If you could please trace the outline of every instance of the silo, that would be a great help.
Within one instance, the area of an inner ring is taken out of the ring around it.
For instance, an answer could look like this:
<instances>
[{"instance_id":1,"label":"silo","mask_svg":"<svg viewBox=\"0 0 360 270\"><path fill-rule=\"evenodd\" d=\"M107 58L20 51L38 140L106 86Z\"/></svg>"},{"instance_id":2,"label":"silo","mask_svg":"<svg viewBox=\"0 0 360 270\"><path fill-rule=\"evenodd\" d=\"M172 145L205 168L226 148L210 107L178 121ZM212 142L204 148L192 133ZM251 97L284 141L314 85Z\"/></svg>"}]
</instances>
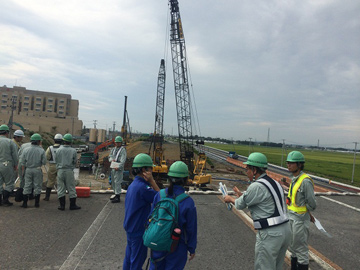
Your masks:
<instances>
[{"instance_id":1,"label":"silo","mask_svg":"<svg viewBox=\"0 0 360 270\"><path fill-rule=\"evenodd\" d=\"M90 129L89 140L90 143L96 143L97 139L97 129Z\"/></svg>"},{"instance_id":2,"label":"silo","mask_svg":"<svg viewBox=\"0 0 360 270\"><path fill-rule=\"evenodd\" d=\"M105 142L106 132L106 130L104 129L98 129L97 138L97 142L98 144L101 143Z\"/></svg>"}]
</instances>

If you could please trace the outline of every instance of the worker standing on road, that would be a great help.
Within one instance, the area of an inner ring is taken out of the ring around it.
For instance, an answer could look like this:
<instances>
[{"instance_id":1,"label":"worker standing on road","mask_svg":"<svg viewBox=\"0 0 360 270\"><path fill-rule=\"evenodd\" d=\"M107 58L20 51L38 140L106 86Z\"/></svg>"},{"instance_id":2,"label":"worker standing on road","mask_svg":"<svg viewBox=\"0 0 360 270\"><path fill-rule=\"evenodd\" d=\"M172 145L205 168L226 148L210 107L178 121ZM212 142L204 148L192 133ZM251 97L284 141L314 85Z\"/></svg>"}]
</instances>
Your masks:
<instances>
[{"instance_id":1,"label":"worker standing on road","mask_svg":"<svg viewBox=\"0 0 360 270\"><path fill-rule=\"evenodd\" d=\"M25 183L23 191L23 202L22 207L27 209L28 196L32 193L32 189L34 189L35 201L35 207L39 207L40 194L42 189L43 175L41 167L46 164L45 151L40 145L42 139L40 134L35 133L30 137L31 142L31 146L25 149L22 154L19 162L20 166L20 174L24 175Z\"/></svg>"},{"instance_id":2,"label":"worker standing on road","mask_svg":"<svg viewBox=\"0 0 360 270\"><path fill-rule=\"evenodd\" d=\"M125 216L123 225L127 235L127 243L126 252L123 264L123 270L138 270L142 268L147 256L147 248L143 243L143 235L145 230L145 226L151 209L151 205L157 192L160 190L155 181L152 175L153 163L150 156L142 153L137 155L133 160L132 173L135 177L133 181L128 188L125 200Z\"/></svg>"},{"instance_id":3,"label":"worker standing on road","mask_svg":"<svg viewBox=\"0 0 360 270\"><path fill-rule=\"evenodd\" d=\"M125 161L126 163L127 154L126 150L122 145L123 140L121 136L117 136L115 139L115 143L116 147L112 149L112 150L109 156L109 162L111 162L111 177L112 181L111 184L115 194L115 196L110 198L113 204L114 203L120 203L121 185L123 181L123 176Z\"/></svg>"},{"instance_id":4,"label":"worker standing on road","mask_svg":"<svg viewBox=\"0 0 360 270\"><path fill-rule=\"evenodd\" d=\"M293 175L291 183L289 186L289 191L287 199L287 202L289 213L290 224L292 236L289 249L291 253L291 270L301 270L309 268L309 253L308 242L310 221L315 222L310 212L316 209L316 201L314 191L314 184L312 179L308 175L303 172L305 160L304 155L298 151L293 151L288 154L287 161L287 166L289 171Z\"/></svg>"},{"instance_id":5,"label":"worker standing on road","mask_svg":"<svg viewBox=\"0 0 360 270\"><path fill-rule=\"evenodd\" d=\"M63 136L63 144L56 152L55 160L56 164L57 172L57 176L58 198L60 203L59 210L65 210L65 198L66 190L68 190L70 202L70 210L77 210L82 208L76 205L76 201L77 195L75 185L74 170L77 160L77 151L71 147L72 139L72 135L68 133Z\"/></svg>"},{"instance_id":6,"label":"worker standing on road","mask_svg":"<svg viewBox=\"0 0 360 270\"><path fill-rule=\"evenodd\" d=\"M265 173L268 165L266 155L256 152L250 154L247 160L244 164L246 164L247 175L249 179L254 181L243 194L235 187L234 190L239 197L236 201L233 197L228 195L224 199L226 203L233 203L237 209L249 208L254 224L254 228L258 231L256 236L255 255L255 270L282 270L285 254L290 242L291 233L285 200L284 192L280 184L272 179Z\"/></svg>"},{"instance_id":7,"label":"worker standing on road","mask_svg":"<svg viewBox=\"0 0 360 270\"><path fill-rule=\"evenodd\" d=\"M188 197L179 203L178 224L181 231L180 240L175 251L171 253L158 251L151 251L150 269L159 270L180 269L184 269L187 261L187 254L189 251L189 261L195 257L195 253L197 241L197 214L195 204L191 197ZM184 186L189 175L188 167L183 161L177 161L170 166L168 174L170 183L170 186L166 190L167 197L175 197L185 192ZM158 201L160 201L160 193L157 193L154 199L151 212Z\"/></svg>"},{"instance_id":8,"label":"worker standing on road","mask_svg":"<svg viewBox=\"0 0 360 270\"><path fill-rule=\"evenodd\" d=\"M46 157L47 161L48 159L49 165L47 173L47 177L46 194L44 199L45 201L49 201L50 196L52 188L53 188L56 182L57 173L56 164L55 160L56 152L59 148L61 146L62 140L62 135L57 133L54 137L54 145L48 147L48 148L45 153Z\"/></svg>"},{"instance_id":9,"label":"worker standing on road","mask_svg":"<svg viewBox=\"0 0 360 270\"><path fill-rule=\"evenodd\" d=\"M8 201L11 192L13 191L14 185L14 172L17 170L18 162L17 146L12 140L8 138L9 134L9 127L4 124L0 126L0 205L8 206L12 206L14 204ZM2 187L5 183L5 188Z\"/></svg>"}]
</instances>

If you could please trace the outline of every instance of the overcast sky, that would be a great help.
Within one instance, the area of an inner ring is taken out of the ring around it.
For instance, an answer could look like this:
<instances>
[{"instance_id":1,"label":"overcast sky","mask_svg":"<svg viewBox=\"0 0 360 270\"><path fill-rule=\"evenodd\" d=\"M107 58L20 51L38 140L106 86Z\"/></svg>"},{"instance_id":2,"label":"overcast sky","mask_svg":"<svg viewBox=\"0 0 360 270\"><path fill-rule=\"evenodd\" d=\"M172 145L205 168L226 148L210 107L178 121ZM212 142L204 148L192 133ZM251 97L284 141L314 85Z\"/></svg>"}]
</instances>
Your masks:
<instances>
[{"instance_id":1,"label":"overcast sky","mask_svg":"<svg viewBox=\"0 0 360 270\"><path fill-rule=\"evenodd\" d=\"M270 130L270 141L316 145L320 140L320 146L354 147L353 141L360 142L360 1L348 0L259 0L255 1L223 0L179 0L191 77L201 135L231 139L266 141ZM97 120L97 127L110 129L116 121L116 129L120 129L123 117L124 95L128 95L128 113L132 129L148 133L154 130L157 78L161 59L165 57L167 74L164 129L167 134L177 134L176 111L173 79L169 46L169 8L167 0L0 0L0 85L22 86L28 89L69 94L80 102L79 117L87 127L93 127L93 120ZM200 135L198 128L193 132Z\"/></svg>"}]
</instances>

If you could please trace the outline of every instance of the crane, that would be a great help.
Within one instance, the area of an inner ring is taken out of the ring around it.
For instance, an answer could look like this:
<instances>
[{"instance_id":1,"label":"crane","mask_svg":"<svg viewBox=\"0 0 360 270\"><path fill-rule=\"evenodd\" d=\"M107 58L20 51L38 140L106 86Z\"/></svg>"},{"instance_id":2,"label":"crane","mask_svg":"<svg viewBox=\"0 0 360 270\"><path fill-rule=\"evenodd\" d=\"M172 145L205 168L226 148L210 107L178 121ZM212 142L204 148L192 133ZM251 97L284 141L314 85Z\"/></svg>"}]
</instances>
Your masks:
<instances>
[{"instance_id":1,"label":"crane","mask_svg":"<svg viewBox=\"0 0 360 270\"><path fill-rule=\"evenodd\" d=\"M194 141L192 133L191 110L191 104L187 65L186 48L184 35L179 8L178 0L169 0L171 17L170 28L170 42L172 61L174 85L175 87L175 96L177 112L177 119L179 136L180 152L180 159L187 164L189 169L191 183L197 185L203 185L211 182L211 175L203 173L203 170L206 163L206 156L201 150L198 155L198 159L194 162ZM204 142L198 142L199 146Z\"/></svg>"},{"instance_id":2,"label":"crane","mask_svg":"<svg viewBox=\"0 0 360 270\"><path fill-rule=\"evenodd\" d=\"M155 119L155 125L154 132L151 143L149 149L150 154L152 147L152 156L155 166L153 169L153 174L158 176L158 178L162 178L166 177L168 171L168 167L164 158L163 139L164 141L163 130L164 112L165 90L166 73L165 68L165 60L161 58L161 61L158 75L157 90L156 106Z\"/></svg>"}]
</instances>

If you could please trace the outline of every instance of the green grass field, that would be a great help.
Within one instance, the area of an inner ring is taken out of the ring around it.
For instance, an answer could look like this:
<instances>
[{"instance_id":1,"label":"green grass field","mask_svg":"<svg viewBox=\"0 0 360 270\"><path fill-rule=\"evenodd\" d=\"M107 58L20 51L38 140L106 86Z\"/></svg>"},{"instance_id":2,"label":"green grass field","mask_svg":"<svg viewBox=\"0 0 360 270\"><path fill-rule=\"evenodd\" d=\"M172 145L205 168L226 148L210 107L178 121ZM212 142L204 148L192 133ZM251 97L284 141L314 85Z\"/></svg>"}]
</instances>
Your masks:
<instances>
[{"instance_id":1,"label":"green grass field","mask_svg":"<svg viewBox=\"0 0 360 270\"><path fill-rule=\"evenodd\" d=\"M315 150L295 149L286 149L282 158L282 148L255 146L251 146L250 150L248 145L232 145L209 143L205 145L227 151L234 151L238 154L244 156L249 156L249 150L252 152L260 152L266 155L269 163L281 166L281 161L284 168L286 165L286 157L288 153L294 150L300 150L305 156L306 163L304 171L308 172L312 174L347 184L351 184L353 165L354 153L345 153ZM353 186L360 186L360 158L357 154L356 160Z\"/></svg>"}]
</instances>

